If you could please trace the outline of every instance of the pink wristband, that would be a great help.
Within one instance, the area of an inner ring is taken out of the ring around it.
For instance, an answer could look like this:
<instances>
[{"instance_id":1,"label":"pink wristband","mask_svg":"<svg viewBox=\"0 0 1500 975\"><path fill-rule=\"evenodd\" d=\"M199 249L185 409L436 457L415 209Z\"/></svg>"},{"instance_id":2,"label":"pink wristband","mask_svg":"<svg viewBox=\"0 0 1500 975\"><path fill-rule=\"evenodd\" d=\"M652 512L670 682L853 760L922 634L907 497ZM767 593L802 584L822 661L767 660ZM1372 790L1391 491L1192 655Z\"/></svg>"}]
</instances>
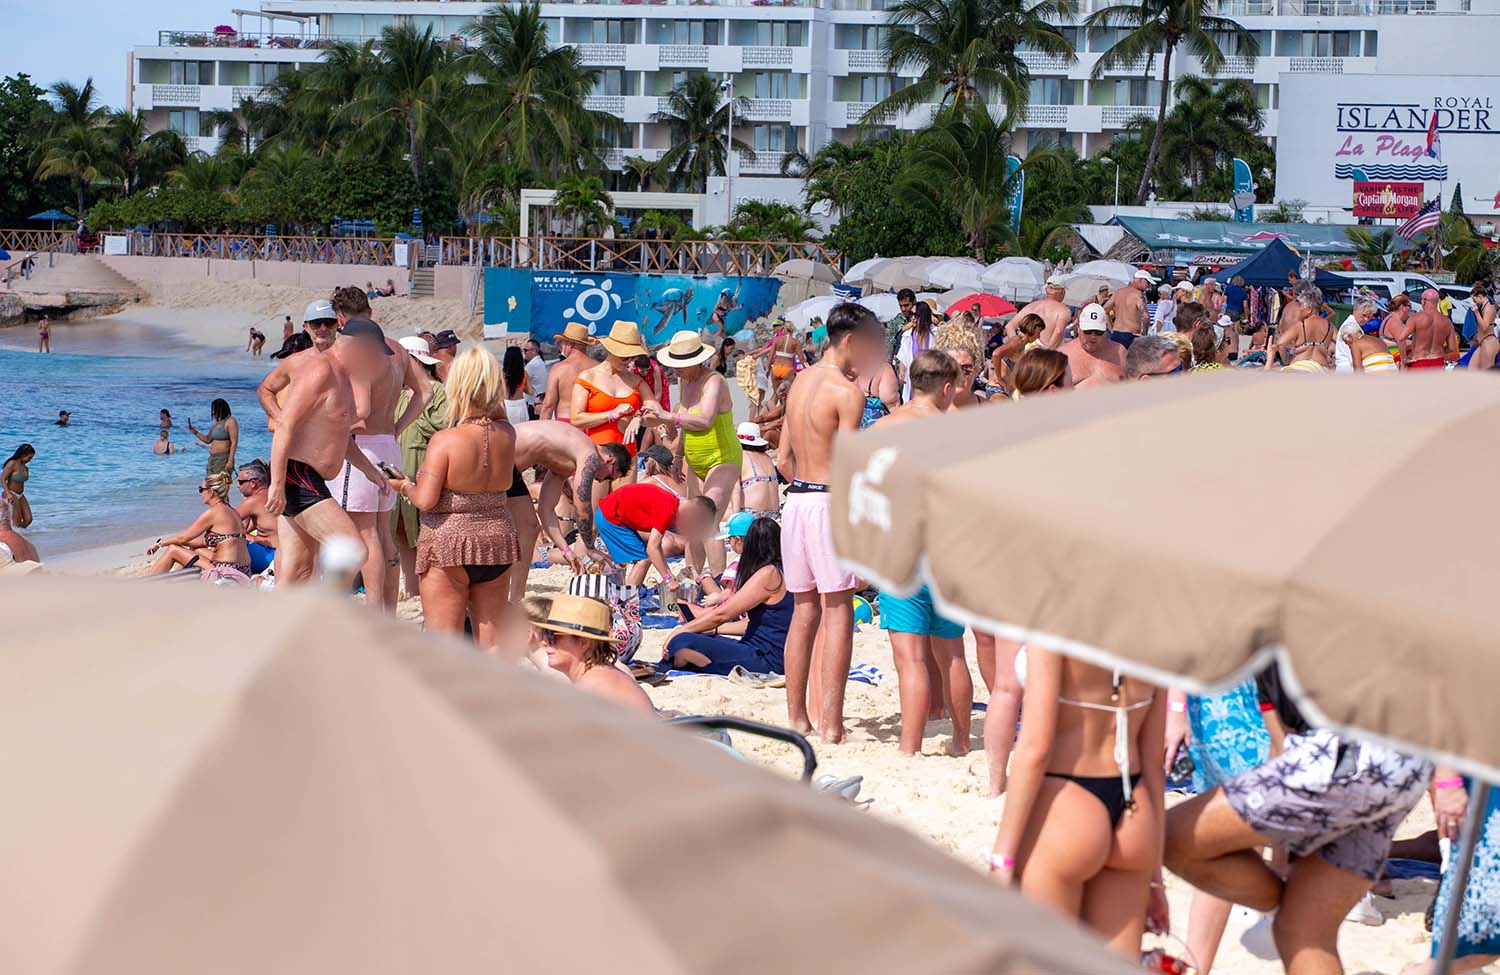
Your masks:
<instances>
[{"instance_id":1,"label":"pink wristband","mask_svg":"<svg viewBox=\"0 0 1500 975\"><path fill-rule=\"evenodd\" d=\"M1014 856L999 856L992 853L986 853L985 856L990 872L1001 870L1012 870L1016 863Z\"/></svg>"},{"instance_id":2,"label":"pink wristband","mask_svg":"<svg viewBox=\"0 0 1500 975\"><path fill-rule=\"evenodd\" d=\"M1446 779L1438 780L1433 783L1434 789L1461 789L1465 786L1462 777L1453 777Z\"/></svg>"}]
</instances>

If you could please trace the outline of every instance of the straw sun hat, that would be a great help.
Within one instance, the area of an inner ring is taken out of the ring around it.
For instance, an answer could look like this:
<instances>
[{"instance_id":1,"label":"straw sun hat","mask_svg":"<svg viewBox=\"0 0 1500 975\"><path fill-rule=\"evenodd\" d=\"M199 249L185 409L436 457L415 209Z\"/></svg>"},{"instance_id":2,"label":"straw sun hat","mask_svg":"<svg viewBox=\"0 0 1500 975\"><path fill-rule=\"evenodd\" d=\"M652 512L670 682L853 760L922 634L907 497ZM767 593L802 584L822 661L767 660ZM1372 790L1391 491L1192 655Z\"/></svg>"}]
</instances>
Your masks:
<instances>
[{"instance_id":1,"label":"straw sun hat","mask_svg":"<svg viewBox=\"0 0 1500 975\"><path fill-rule=\"evenodd\" d=\"M577 322L568 322L562 332L553 335L553 343L557 344L561 341L567 341L586 348L594 342L587 326Z\"/></svg>"},{"instance_id":2,"label":"straw sun hat","mask_svg":"<svg viewBox=\"0 0 1500 975\"><path fill-rule=\"evenodd\" d=\"M554 595L547 620L531 624L534 628L605 641L611 641L613 620L610 608L606 603L590 597L568 594Z\"/></svg>"},{"instance_id":3,"label":"straw sun hat","mask_svg":"<svg viewBox=\"0 0 1500 975\"><path fill-rule=\"evenodd\" d=\"M698 333L690 330L675 332L667 346L657 351L657 358L664 365L671 367L689 367L703 363L715 354L715 349L703 342Z\"/></svg>"},{"instance_id":4,"label":"straw sun hat","mask_svg":"<svg viewBox=\"0 0 1500 975\"><path fill-rule=\"evenodd\" d=\"M609 354L626 358L650 354L642 339L638 324L630 321L617 321L612 327L608 335L598 340Z\"/></svg>"}]
</instances>

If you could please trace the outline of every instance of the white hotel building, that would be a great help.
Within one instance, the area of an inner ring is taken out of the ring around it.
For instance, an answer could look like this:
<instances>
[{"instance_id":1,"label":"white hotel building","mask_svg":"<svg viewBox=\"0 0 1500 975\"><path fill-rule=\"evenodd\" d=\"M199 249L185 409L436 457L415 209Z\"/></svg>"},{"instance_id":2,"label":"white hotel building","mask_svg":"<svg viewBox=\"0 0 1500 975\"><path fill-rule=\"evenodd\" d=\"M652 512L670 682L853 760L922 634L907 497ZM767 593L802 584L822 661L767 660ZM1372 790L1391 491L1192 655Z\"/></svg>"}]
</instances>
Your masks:
<instances>
[{"instance_id":1,"label":"white hotel building","mask_svg":"<svg viewBox=\"0 0 1500 975\"><path fill-rule=\"evenodd\" d=\"M779 177L784 154L797 149L811 153L831 140L852 141L860 118L872 104L911 79L887 72L882 47L885 0L698 0L543 4L550 37L578 48L585 63L602 71L590 106L616 114L627 123L627 135L605 158L614 170L630 155L658 158L668 145L667 127L649 121L663 96L683 77L698 72L733 79L734 91L748 99L748 112L735 119L735 135L756 148L756 159L739 159L732 184L735 198L799 201L800 181ZM195 150L213 151L219 140L202 113L234 106L276 75L316 61L328 39L378 39L383 28L406 22L442 37L456 36L489 5L467 0L263 0L258 10L229 13L231 34L208 25L161 25L154 43L135 46L128 57L130 104L144 111L153 129L175 128ZM1500 34L1500 0L1219 0L1219 13L1238 19L1259 41L1259 57L1241 56L1227 39L1228 59L1220 75L1251 80L1265 112L1265 136L1275 140L1280 115L1299 108L1279 102L1280 76L1482 72ZM1082 154L1097 154L1134 115L1154 113L1161 80L1160 59L1119 67L1092 81L1091 72L1118 33L1066 27L1078 53L1072 61L1039 54L1027 55L1033 91L1022 121L1021 150L1043 141L1067 140ZM723 221L723 179L709 186L711 223ZM1173 75L1203 72L1198 59L1181 52L1172 62ZM926 108L896 121L903 128L918 128L931 113ZM1111 0L1085 0L1082 16Z\"/></svg>"}]
</instances>

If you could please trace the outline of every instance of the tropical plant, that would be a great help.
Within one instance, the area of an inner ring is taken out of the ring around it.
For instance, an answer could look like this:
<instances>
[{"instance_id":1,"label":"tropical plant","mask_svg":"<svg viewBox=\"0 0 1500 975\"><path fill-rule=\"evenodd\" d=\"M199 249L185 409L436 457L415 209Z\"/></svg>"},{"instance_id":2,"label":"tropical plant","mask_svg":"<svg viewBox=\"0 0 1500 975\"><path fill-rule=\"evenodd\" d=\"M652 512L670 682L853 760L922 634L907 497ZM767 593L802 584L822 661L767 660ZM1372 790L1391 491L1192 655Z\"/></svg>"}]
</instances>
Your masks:
<instances>
[{"instance_id":1,"label":"tropical plant","mask_svg":"<svg viewBox=\"0 0 1500 975\"><path fill-rule=\"evenodd\" d=\"M652 122L668 126L670 146L660 161L661 172L669 173L678 186L705 193L708 177L726 175L731 144L729 137L730 112L743 113L748 109L748 101L742 98L725 99L718 80L707 75L689 75L665 97L665 109L652 114ZM752 161L756 155L749 145L735 138L731 147Z\"/></svg>"},{"instance_id":2,"label":"tropical plant","mask_svg":"<svg viewBox=\"0 0 1500 975\"><path fill-rule=\"evenodd\" d=\"M447 46L435 39L430 25L419 32L410 26L385 27L378 55L355 87L355 98L344 109L359 125L350 144L351 150L362 151L404 141L405 157L420 192L429 143L443 125L442 116L448 94L456 88L458 79Z\"/></svg>"},{"instance_id":3,"label":"tropical plant","mask_svg":"<svg viewBox=\"0 0 1500 975\"><path fill-rule=\"evenodd\" d=\"M601 176L589 173L566 174L558 180L552 205L557 214L569 225L572 237L595 235L612 225L613 200L605 188Z\"/></svg>"},{"instance_id":4,"label":"tropical plant","mask_svg":"<svg viewBox=\"0 0 1500 975\"><path fill-rule=\"evenodd\" d=\"M1453 271L1458 281L1477 281L1493 273L1494 267L1491 251L1465 215L1450 210L1441 215L1438 231L1437 242L1441 249L1441 260L1439 266Z\"/></svg>"},{"instance_id":5,"label":"tropical plant","mask_svg":"<svg viewBox=\"0 0 1500 975\"><path fill-rule=\"evenodd\" d=\"M1275 202L1275 206L1263 214L1263 218L1266 222L1279 223L1307 223L1304 214L1308 201L1294 198Z\"/></svg>"},{"instance_id":6,"label":"tropical plant","mask_svg":"<svg viewBox=\"0 0 1500 975\"><path fill-rule=\"evenodd\" d=\"M986 260L992 243L999 243L1013 251L1019 249L1020 241L1011 221L1011 194L1023 172L1055 163L1059 158L1050 150L1033 150L1014 174L1009 167L1012 145L1010 129L1003 120L998 122L983 103L973 103L963 110L950 113L915 137L910 165L895 189L913 202L938 208L953 208L974 259Z\"/></svg>"},{"instance_id":7,"label":"tropical plant","mask_svg":"<svg viewBox=\"0 0 1500 975\"><path fill-rule=\"evenodd\" d=\"M639 156L627 156L624 161L624 175L639 192L649 192L652 180L658 177L660 170L657 162L649 160Z\"/></svg>"},{"instance_id":8,"label":"tropical plant","mask_svg":"<svg viewBox=\"0 0 1500 975\"><path fill-rule=\"evenodd\" d=\"M42 210L67 204L70 194L60 180L43 180L36 178L36 164L42 142L47 134L52 113L46 90L34 84L28 75L19 73L0 80L0 226L19 226L28 216Z\"/></svg>"},{"instance_id":9,"label":"tropical plant","mask_svg":"<svg viewBox=\"0 0 1500 975\"><path fill-rule=\"evenodd\" d=\"M888 9L885 48L888 71L895 76L917 72L916 80L881 100L861 119L865 125L888 122L900 113L936 100L940 109L959 109L971 102L999 97L1013 115L1023 109L1028 99L1030 74L1020 52L1027 50L1073 59L1074 49L1054 23L1072 14L1072 0L926 0L898 0Z\"/></svg>"},{"instance_id":10,"label":"tropical plant","mask_svg":"<svg viewBox=\"0 0 1500 975\"><path fill-rule=\"evenodd\" d=\"M1264 121L1252 85L1243 78L1217 82L1193 75L1185 75L1176 82L1177 100L1168 114L1162 131L1160 160L1185 175L1193 202L1199 200L1199 187L1209 174L1230 162L1248 144L1264 144L1258 133Z\"/></svg>"},{"instance_id":11,"label":"tropical plant","mask_svg":"<svg viewBox=\"0 0 1500 975\"><path fill-rule=\"evenodd\" d=\"M742 201L737 206L730 222L726 229L726 235L741 240L799 242L811 239L817 234L817 225L808 215L799 209L783 203L754 201Z\"/></svg>"},{"instance_id":12,"label":"tropical plant","mask_svg":"<svg viewBox=\"0 0 1500 975\"><path fill-rule=\"evenodd\" d=\"M1383 271L1390 270L1396 242L1393 230L1389 228L1377 230L1366 226L1348 226L1344 232L1353 249L1355 260L1371 271Z\"/></svg>"},{"instance_id":13,"label":"tropical plant","mask_svg":"<svg viewBox=\"0 0 1500 975\"><path fill-rule=\"evenodd\" d=\"M859 165L873 156L872 140L863 140L851 145L832 139L810 157L802 156L801 175L804 180L804 200L808 206L826 202L835 210L842 213L846 208L850 187L857 175ZM904 139L905 135L888 138Z\"/></svg>"},{"instance_id":14,"label":"tropical plant","mask_svg":"<svg viewBox=\"0 0 1500 975\"><path fill-rule=\"evenodd\" d=\"M585 67L575 46L552 46L538 3L524 3L516 8L494 5L465 29L470 51L459 63L466 73L479 78L479 84L466 86L460 95L469 118L496 115L502 120L494 139L497 161L501 151L536 169L559 173L575 166L608 136L624 133L624 122L610 114L587 109L584 102L599 80L599 71Z\"/></svg>"},{"instance_id":15,"label":"tropical plant","mask_svg":"<svg viewBox=\"0 0 1500 975\"><path fill-rule=\"evenodd\" d=\"M224 194L238 184L238 166L234 161L199 153L190 156L172 173L170 181L172 186L186 191L209 194Z\"/></svg>"},{"instance_id":16,"label":"tropical plant","mask_svg":"<svg viewBox=\"0 0 1500 975\"><path fill-rule=\"evenodd\" d=\"M1150 75L1154 54L1161 54L1161 78L1170 79L1173 52L1181 45L1198 58L1209 73L1216 74L1223 63L1225 55L1220 45L1219 37L1234 37L1241 53L1252 56L1258 53L1258 43L1254 35L1237 21L1213 14L1218 8L1217 0L1137 0L1133 3L1116 4L1098 9L1085 20L1085 29L1120 28L1128 31L1102 55L1091 74L1096 81L1108 70L1132 66L1144 58ZM1171 85L1162 83L1155 128L1136 196L1137 205L1145 202L1163 140Z\"/></svg>"},{"instance_id":17,"label":"tropical plant","mask_svg":"<svg viewBox=\"0 0 1500 975\"><path fill-rule=\"evenodd\" d=\"M99 99L91 76L81 87L67 81L60 81L50 86L54 113L55 125L59 127L70 124L96 127L106 122L108 110Z\"/></svg>"},{"instance_id":18,"label":"tropical plant","mask_svg":"<svg viewBox=\"0 0 1500 975\"><path fill-rule=\"evenodd\" d=\"M90 77L81 87L62 80L51 86L52 115L47 138L38 149L36 176L43 179L55 177L65 179L72 185L79 214L84 211L88 191L95 185L118 177L120 170L111 153L109 140L104 129L108 119L107 110L99 101Z\"/></svg>"},{"instance_id":19,"label":"tropical plant","mask_svg":"<svg viewBox=\"0 0 1500 975\"><path fill-rule=\"evenodd\" d=\"M145 184L151 185L158 182L187 158L186 144L178 133L167 129L150 134L143 111L132 112L118 111L109 116L106 133L114 163L118 170L121 189L127 196Z\"/></svg>"}]
</instances>

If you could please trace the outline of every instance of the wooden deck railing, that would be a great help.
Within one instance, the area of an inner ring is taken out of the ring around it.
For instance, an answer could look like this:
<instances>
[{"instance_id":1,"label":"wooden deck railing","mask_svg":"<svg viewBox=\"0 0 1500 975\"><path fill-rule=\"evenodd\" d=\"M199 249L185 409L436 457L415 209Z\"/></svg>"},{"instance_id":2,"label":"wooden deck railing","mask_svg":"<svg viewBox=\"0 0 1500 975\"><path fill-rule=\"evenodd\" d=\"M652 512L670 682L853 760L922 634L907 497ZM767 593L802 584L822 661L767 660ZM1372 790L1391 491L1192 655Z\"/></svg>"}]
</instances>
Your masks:
<instances>
[{"instance_id":1,"label":"wooden deck railing","mask_svg":"<svg viewBox=\"0 0 1500 975\"><path fill-rule=\"evenodd\" d=\"M442 237L432 246L413 240L409 261L426 265L487 266L569 271L686 274L768 275L782 261L806 257L841 269L842 257L819 242L677 241L533 236L529 237ZM126 254L139 256L281 261L350 265L394 265L397 238L126 232ZM73 231L0 230L0 247L12 251L77 252L77 238Z\"/></svg>"}]
</instances>

